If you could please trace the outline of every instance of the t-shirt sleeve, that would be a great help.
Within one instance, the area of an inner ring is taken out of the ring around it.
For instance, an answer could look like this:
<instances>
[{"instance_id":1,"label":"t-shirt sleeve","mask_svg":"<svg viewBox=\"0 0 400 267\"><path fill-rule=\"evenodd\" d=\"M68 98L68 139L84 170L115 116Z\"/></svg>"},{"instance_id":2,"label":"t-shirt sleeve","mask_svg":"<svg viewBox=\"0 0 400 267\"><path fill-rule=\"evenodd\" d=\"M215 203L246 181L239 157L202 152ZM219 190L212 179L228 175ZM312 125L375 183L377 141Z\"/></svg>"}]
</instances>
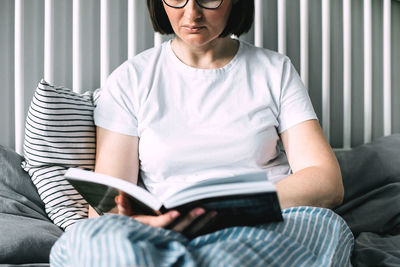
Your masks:
<instances>
[{"instance_id":1,"label":"t-shirt sleeve","mask_svg":"<svg viewBox=\"0 0 400 267\"><path fill-rule=\"evenodd\" d=\"M105 86L101 90L100 95L94 113L94 119L95 125L118 133L133 136L138 136L138 123L136 114L134 90L135 87L134 82L134 76L127 63L124 63L113 72L108 78Z\"/></svg>"},{"instance_id":2,"label":"t-shirt sleeve","mask_svg":"<svg viewBox=\"0 0 400 267\"><path fill-rule=\"evenodd\" d=\"M297 72L292 64L288 58L285 58L283 65L282 79L281 83L280 102L278 120L279 125L278 128L279 133L281 133L295 125L304 121L314 119L318 119L316 115L309 96L307 90Z\"/></svg>"}]
</instances>

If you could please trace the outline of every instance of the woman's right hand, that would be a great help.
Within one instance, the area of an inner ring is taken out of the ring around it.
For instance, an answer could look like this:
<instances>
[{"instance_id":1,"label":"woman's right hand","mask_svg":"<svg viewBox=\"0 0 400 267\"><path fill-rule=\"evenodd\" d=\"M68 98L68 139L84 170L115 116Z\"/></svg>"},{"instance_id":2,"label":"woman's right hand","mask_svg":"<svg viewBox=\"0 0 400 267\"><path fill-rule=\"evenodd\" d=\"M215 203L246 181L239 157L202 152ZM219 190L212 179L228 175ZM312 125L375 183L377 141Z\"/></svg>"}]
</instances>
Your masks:
<instances>
[{"instance_id":1,"label":"woman's right hand","mask_svg":"<svg viewBox=\"0 0 400 267\"><path fill-rule=\"evenodd\" d=\"M170 225L174 226L170 229L180 232L185 232L189 235L194 235L201 230L216 216L216 212L207 212L202 208L196 208L185 214L183 218L179 217L182 215L178 211L174 210L168 211L167 213L154 216L135 214L133 210L131 209L129 201L127 197L125 197L123 192L121 192L120 195L115 198L116 203L118 206L118 214L128 216L140 222L154 227L158 227L165 228ZM203 215L193 226L192 223L198 218ZM176 219L178 221L175 223Z\"/></svg>"}]
</instances>

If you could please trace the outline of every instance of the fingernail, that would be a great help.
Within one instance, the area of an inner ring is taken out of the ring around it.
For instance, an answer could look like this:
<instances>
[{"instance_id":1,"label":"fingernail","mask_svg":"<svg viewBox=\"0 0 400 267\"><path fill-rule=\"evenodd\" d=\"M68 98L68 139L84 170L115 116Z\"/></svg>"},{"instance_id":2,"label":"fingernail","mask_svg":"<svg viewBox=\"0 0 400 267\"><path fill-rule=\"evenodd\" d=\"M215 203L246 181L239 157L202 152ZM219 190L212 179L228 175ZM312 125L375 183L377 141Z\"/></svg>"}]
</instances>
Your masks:
<instances>
[{"instance_id":1,"label":"fingernail","mask_svg":"<svg viewBox=\"0 0 400 267\"><path fill-rule=\"evenodd\" d=\"M205 210L203 209L199 209L195 211L195 213L198 217L199 216L205 213Z\"/></svg>"},{"instance_id":2,"label":"fingernail","mask_svg":"<svg viewBox=\"0 0 400 267\"><path fill-rule=\"evenodd\" d=\"M175 211L172 211L171 213L171 217L175 219L176 218L179 216L179 212Z\"/></svg>"}]
</instances>

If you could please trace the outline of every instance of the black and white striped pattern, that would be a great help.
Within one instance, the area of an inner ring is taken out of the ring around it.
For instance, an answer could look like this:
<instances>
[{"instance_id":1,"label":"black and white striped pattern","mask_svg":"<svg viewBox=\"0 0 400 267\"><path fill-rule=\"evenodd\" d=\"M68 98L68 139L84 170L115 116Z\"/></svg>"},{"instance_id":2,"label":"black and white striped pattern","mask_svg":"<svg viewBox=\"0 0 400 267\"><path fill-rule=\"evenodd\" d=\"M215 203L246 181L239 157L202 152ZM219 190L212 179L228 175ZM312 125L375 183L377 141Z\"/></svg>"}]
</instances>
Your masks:
<instances>
[{"instance_id":1,"label":"black and white striped pattern","mask_svg":"<svg viewBox=\"0 0 400 267\"><path fill-rule=\"evenodd\" d=\"M62 228L66 229L77 221L87 217L88 209L88 204L81 196L64 178L65 171L70 167L79 167L93 170L95 162L95 128L93 120L93 111L98 95L98 91L79 94L67 88L53 86L41 79L33 97L26 120L24 147L24 154L25 160L22 164L23 168L28 172L38 190L39 194L45 205L47 214L54 223Z\"/></svg>"}]
</instances>

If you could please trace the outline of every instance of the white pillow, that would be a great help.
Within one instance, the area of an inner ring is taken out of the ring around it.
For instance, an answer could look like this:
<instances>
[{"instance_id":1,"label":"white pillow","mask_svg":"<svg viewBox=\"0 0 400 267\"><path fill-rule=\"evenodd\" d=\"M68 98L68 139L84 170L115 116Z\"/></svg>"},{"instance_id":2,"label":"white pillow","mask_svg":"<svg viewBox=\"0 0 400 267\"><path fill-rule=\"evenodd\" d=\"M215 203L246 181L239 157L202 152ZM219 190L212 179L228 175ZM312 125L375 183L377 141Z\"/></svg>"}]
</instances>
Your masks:
<instances>
[{"instance_id":1,"label":"white pillow","mask_svg":"<svg viewBox=\"0 0 400 267\"><path fill-rule=\"evenodd\" d=\"M87 218L88 210L88 204L76 190L63 177L66 170L70 167L79 167L93 170L95 162L95 148L96 144L95 127L93 120L93 113L99 90L89 91L83 94L78 94L67 88L50 85L42 79L35 92L26 119L24 147L24 159L22 166L29 174L45 205L46 212L51 220L64 230L79 220Z\"/></svg>"}]
</instances>

